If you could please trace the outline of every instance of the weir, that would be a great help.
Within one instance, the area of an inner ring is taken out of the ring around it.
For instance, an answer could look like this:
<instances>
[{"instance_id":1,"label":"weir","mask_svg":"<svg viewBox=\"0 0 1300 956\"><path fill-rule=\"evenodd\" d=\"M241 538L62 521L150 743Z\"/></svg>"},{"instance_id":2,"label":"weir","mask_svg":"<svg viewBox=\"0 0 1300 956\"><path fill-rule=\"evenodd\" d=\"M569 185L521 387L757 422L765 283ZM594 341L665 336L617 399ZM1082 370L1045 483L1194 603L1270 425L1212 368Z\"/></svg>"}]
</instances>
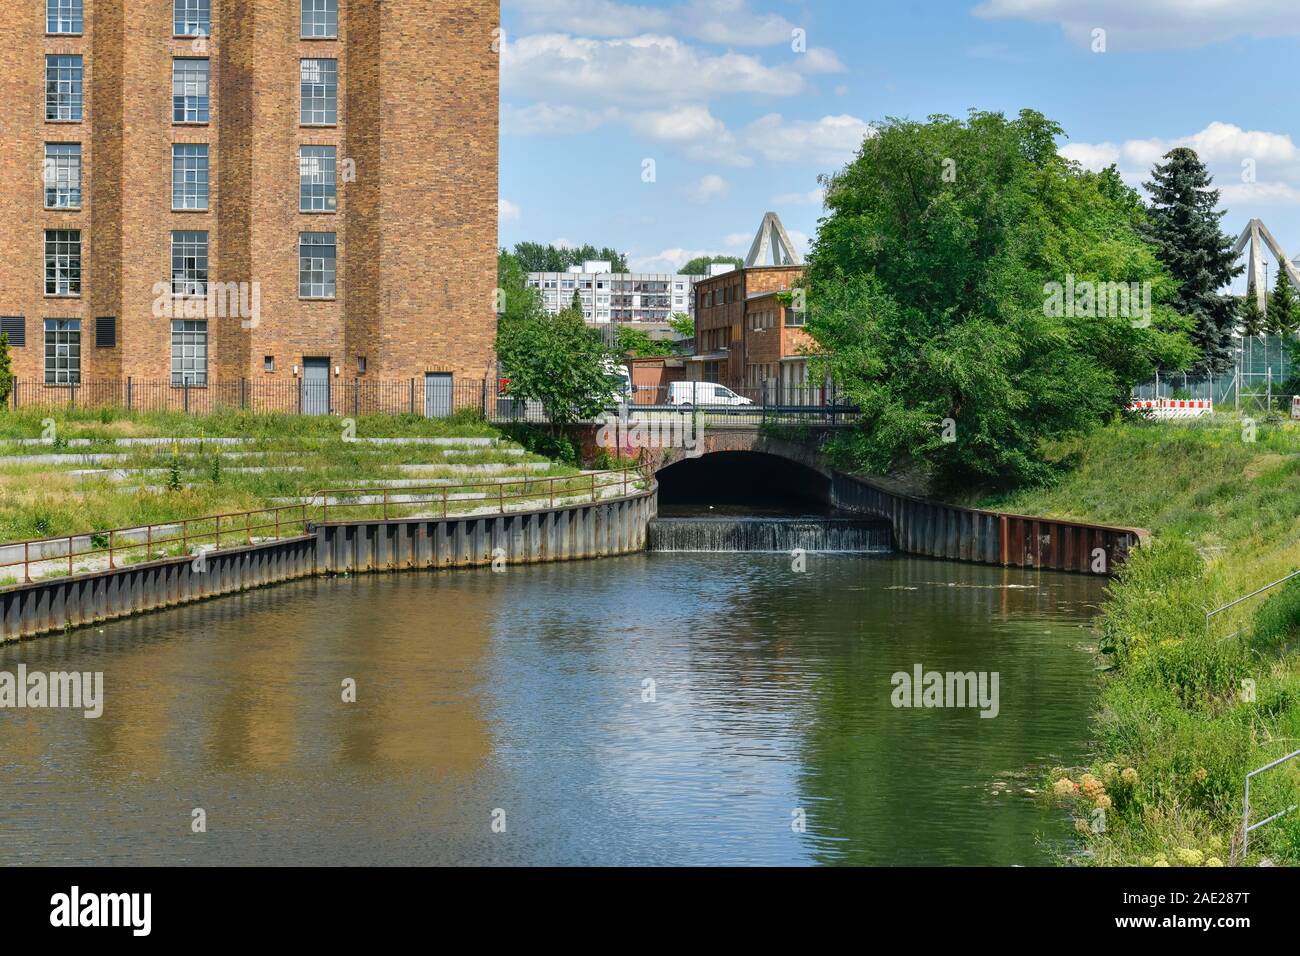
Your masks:
<instances>
[{"instance_id":1,"label":"weir","mask_svg":"<svg viewBox=\"0 0 1300 956\"><path fill-rule=\"evenodd\" d=\"M859 517L747 517L678 517L653 519L648 526L647 549L656 552L757 552L788 553L797 549L809 552L847 553L891 553L891 531L887 522Z\"/></svg>"}]
</instances>

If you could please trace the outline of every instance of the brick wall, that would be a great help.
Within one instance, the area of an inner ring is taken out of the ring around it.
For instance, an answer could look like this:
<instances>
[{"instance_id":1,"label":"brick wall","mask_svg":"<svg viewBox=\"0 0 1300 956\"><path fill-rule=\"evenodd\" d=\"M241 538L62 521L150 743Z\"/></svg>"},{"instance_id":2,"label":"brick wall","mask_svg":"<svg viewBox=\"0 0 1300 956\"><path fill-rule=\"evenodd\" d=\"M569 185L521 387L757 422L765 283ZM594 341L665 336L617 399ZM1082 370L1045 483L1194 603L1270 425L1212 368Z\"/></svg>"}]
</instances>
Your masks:
<instances>
[{"instance_id":1,"label":"brick wall","mask_svg":"<svg viewBox=\"0 0 1300 956\"><path fill-rule=\"evenodd\" d=\"M213 33L206 46L172 36L172 0L85 0L85 32L79 37L45 35L45 0L7 0L0 4L0 244L0 315L26 317L27 347L13 349L15 373L29 383L43 378L42 325L46 318L82 319L82 379L166 380L170 374L170 318L155 316L155 284L170 281L171 230L207 230L210 281L260 284L260 322L246 329L238 316L208 317L210 376L216 381L246 378L289 382L305 356L328 357L346 379L356 375L358 355L367 357L367 378L407 378L438 370L478 379L491 365L497 233L498 55L491 47L500 12L495 0L340 0L338 39L301 40L298 0L213 0ZM79 53L84 57L84 117L81 123L47 123L44 118L44 54ZM308 215L298 211L298 145L336 145L339 180L337 213ZM81 142L83 203L80 211L43 210L41 172L45 142ZM338 125L305 128L299 125L299 60L307 56L338 60ZM78 228L82 234L82 294L53 299L44 295L43 230L47 228ZM301 231L337 233L337 296L327 302L298 296L298 236ZM171 211L171 146L174 142L209 144L209 210L202 212ZM210 123L174 125L171 112L172 59L207 55L210 61ZM118 318L117 347L94 348L96 316ZM264 355L275 356L275 373L263 372ZM356 181L343 181L354 163Z\"/></svg>"}]
</instances>

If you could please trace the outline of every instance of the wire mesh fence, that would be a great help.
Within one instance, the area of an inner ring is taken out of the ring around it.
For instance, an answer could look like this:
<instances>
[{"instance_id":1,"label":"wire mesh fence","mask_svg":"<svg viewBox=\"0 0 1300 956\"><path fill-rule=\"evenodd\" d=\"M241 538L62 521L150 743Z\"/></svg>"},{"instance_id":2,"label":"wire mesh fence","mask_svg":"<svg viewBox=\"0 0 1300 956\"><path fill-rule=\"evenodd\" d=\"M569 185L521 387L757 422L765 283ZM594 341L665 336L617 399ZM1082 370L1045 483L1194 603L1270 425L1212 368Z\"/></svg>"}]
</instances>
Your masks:
<instances>
[{"instance_id":1,"label":"wire mesh fence","mask_svg":"<svg viewBox=\"0 0 1300 956\"><path fill-rule=\"evenodd\" d=\"M1248 413L1288 412L1295 388L1291 380L1295 370L1290 352L1294 338L1274 335L1234 337L1233 352L1235 363L1231 370L1215 375L1196 374L1187 372L1161 373L1132 390L1134 400L1175 399L1212 401L1216 410L1237 411Z\"/></svg>"}]
</instances>

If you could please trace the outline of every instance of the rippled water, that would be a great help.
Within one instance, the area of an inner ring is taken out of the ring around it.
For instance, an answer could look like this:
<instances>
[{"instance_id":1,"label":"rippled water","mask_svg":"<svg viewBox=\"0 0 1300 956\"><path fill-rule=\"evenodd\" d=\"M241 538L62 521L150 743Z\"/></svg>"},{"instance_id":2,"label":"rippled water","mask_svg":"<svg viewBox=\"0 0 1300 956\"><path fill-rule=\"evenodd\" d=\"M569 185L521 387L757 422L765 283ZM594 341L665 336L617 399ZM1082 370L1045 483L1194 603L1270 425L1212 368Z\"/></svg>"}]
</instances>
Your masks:
<instances>
[{"instance_id":1,"label":"rippled water","mask_svg":"<svg viewBox=\"0 0 1300 956\"><path fill-rule=\"evenodd\" d=\"M627 558L486 572L419 573L301 582L0 649L0 670L103 670L107 704L97 721L66 711L0 711L0 859L4 862L206 863L1039 864L1070 838L1069 820L1021 793L1027 765L1077 762L1083 752L1093 680L1087 623L1102 595L1100 580L893 557L809 555L806 573L791 573L789 556L752 554L646 554ZM897 709L890 704L891 676L918 663L935 670L998 671L1000 716L983 720L971 709ZM192 809L206 811L207 833L191 833ZM341 701L346 678L357 683L357 703ZM491 829L496 810L504 811L506 833ZM806 833L791 828L798 809L806 815Z\"/></svg>"}]
</instances>

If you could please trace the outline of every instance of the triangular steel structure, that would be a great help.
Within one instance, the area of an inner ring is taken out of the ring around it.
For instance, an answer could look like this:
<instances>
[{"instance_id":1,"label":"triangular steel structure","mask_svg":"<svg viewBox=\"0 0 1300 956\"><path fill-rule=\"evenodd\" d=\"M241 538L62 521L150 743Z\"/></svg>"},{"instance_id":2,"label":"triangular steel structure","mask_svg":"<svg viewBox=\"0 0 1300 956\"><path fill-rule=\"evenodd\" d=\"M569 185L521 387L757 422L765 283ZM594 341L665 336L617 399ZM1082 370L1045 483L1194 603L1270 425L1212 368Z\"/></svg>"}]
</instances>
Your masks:
<instances>
[{"instance_id":1,"label":"triangular steel structure","mask_svg":"<svg viewBox=\"0 0 1300 956\"><path fill-rule=\"evenodd\" d=\"M1283 251L1265 224L1260 219L1251 219L1239 237L1234 250L1234 256L1239 256L1249 246L1247 261L1247 296L1254 294L1261 313L1267 313L1268 292L1262 248L1267 247L1281 265L1286 268L1294 286L1300 289L1300 269Z\"/></svg>"},{"instance_id":2,"label":"triangular steel structure","mask_svg":"<svg viewBox=\"0 0 1300 956\"><path fill-rule=\"evenodd\" d=\"M746 268L761 266L796 266L804 265L777 214L769 211L765 215L744 264Z\"/></svg>"}]
</instances>

